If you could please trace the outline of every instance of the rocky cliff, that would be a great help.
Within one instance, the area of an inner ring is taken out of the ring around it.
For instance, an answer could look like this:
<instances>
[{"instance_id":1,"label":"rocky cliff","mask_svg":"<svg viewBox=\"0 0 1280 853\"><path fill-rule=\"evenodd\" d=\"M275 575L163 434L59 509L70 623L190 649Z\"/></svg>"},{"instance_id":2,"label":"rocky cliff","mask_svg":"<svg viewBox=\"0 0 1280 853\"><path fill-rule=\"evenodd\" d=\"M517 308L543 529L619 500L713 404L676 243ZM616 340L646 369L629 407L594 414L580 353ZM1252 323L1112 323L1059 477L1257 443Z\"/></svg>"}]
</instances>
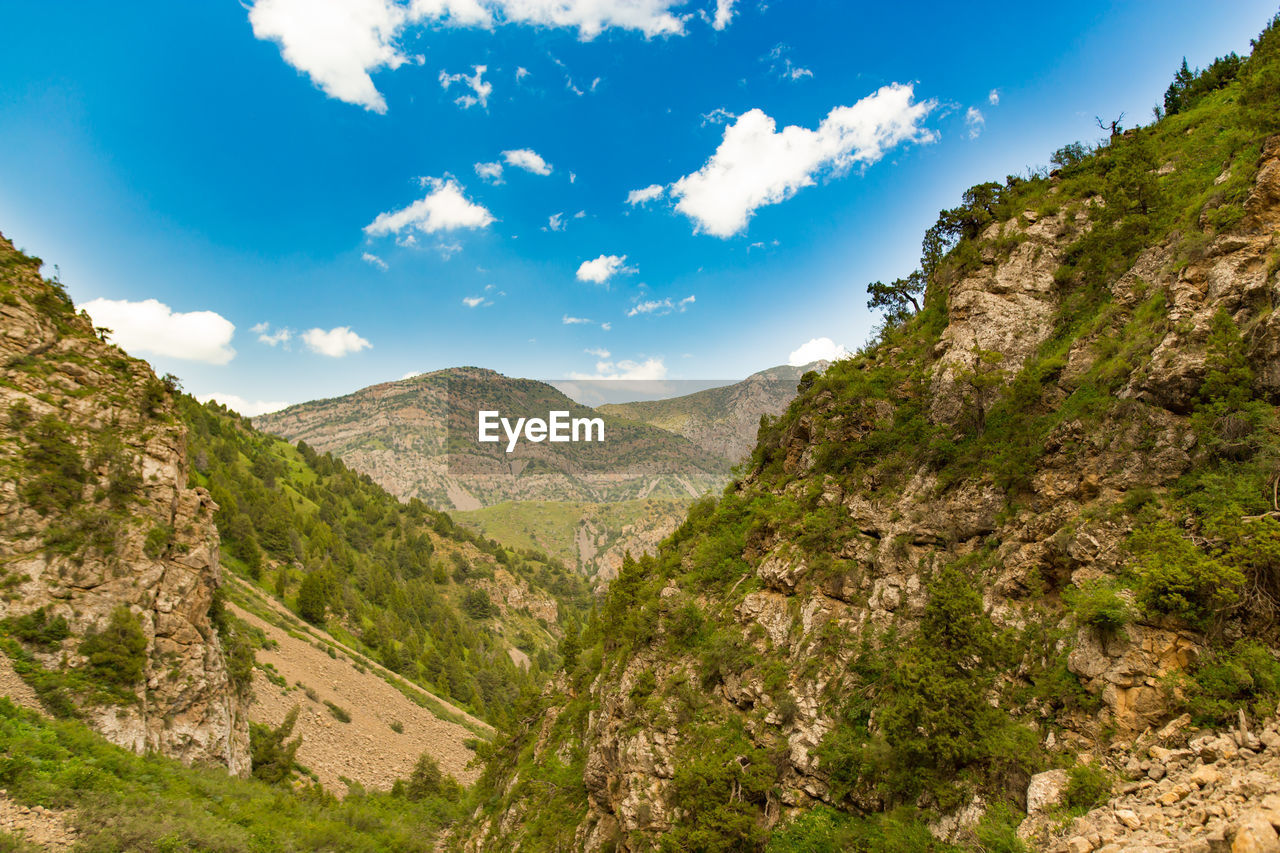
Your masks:
<instances>
[{"instance_id":1,"label":"rocky cliff","mask_svg":"<svg viewBox=\"0 0 1280 853\"><path fill-rule=\"evenodd\" d=\"M22 255L0 236L0 546L0 613L6 650L52 712L80 716L110 740L139 752L156 751L192 762L220 764L239 776L248 773L250 765L245 694L232 681L212 613L220 580L219 537L211 519L216 508L205 490L187 488L186 430L175 417L171 391L143 362L128 357L73 307L58 283L42 280L39 261Z\"/></svg>"},{"instance_id":2,"label":"rocky cliff","mask_svg":"<svg viewBox=\"0 0 1280 853\"><path fill-rule=\"evenodd\" d=\"M702 502L655 557L622 566L580 660L497 754L484 780L493 796L455 840L464 849L503 849L527 843L558 849L918 849L941 841L985 845L1022 819L1033 774L1055 767L1084 779L1088 767L1121 774L1145 733L1184 711L1205 725L1274 704L1280 689L1275 613L1280 599L1280 505L1275 499L1280 358L1280 141L1242 109L1262 84L1247 76L1180 115L1113 138L1095 151L1070 146L1057 154L1055 173L973 187L925 238L925 307L859 355L804 383L796 403L761 435L744 477L717 502Z\"/></svg>"}]
</instances>

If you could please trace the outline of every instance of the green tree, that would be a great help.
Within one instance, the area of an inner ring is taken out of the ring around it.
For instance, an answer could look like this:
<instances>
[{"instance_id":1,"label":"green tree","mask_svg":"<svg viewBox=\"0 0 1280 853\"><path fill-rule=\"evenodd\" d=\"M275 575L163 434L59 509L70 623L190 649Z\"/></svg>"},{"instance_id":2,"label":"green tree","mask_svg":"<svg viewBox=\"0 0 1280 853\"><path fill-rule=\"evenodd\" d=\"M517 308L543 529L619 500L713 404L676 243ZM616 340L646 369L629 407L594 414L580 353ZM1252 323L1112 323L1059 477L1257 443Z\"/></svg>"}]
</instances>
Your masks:
<instances>
[{"instance_id":1,"label":"green tree","mask_svg":"<svg viewBox=\"0 0 1280 853\"><path fill-rule=\"evenodd\" d=\"M306 620L316 625L324 625L328 605L326 584L320 572L311 570L304 578L299 589L297 604L299 614Z\"/></svg>"},{"instance_id":2,"label":"green tree","mask_svg":"<svg viewBox=\"0 0 1280 853\"><path fill-rule=\"evenodd\" d=\"M300 709L296 706L288 712L281 725L275 728L257 723L250 723L250 738L252 773L254 777L271 784L285 783L292 778L296 765L295 756L301 745L301 737L288 741L294 729Z\"/></svg>"},{"instance_id":3,"label":"green tree","mask_svg":"<svg viewBox=\"0 0 1280 853\"><path fill-rule=\"evenodd\" d=\"M898 323L921 310L920 299L924 291L926 283L924 273L918 270L906 277L897 279L887 285L878 280L867 285L869 299L867 305L870 310L884 309L885 318L892 325Z\"/></svg>"},{"instance_id":4,"label":"green tree","mask_svg":"<svg viewBox=\"0 0 1280 853\"><path fill-rule=\"evenodd\" d=\"M127 606L119 605L112 613L107 625L103 630L87 634L78 651L88 659L87 668L99 679L119 687L130 687L137 684L142 678L146 663L147 638L136 615Z\"/></svg>"}]
</instances>

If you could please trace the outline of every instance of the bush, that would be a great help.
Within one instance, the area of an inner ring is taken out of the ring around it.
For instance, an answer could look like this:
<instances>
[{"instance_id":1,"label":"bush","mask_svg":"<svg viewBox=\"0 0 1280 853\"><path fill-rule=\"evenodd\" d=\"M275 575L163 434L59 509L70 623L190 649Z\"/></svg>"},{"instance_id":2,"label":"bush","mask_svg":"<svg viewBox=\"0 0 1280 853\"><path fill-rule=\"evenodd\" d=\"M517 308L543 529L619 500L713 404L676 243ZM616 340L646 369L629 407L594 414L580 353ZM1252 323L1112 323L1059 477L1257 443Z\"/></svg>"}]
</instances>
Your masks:
<instances>
[{"instance_id":1,"label":"bush","mask_svg":"<svg viewBox=\"0 0 1280 853\"><path fill-rule=\"evenodd\" d=\"M1212 651L1203 657L1189 674L1182 677L1181 682L1185 708L1198 724L1211 725L1229 721L1241 707L1259 718L1272 713L1280 696L1280 662L1273 651L1256 640L1240 640L1229 649Z\"/></svg>"},{"instance_id":2,"label":"bush","mask_svg":"<svg viewBox=\"0 0 1280 853\"><path fill-rule=\"evenodd\" d=\"M1118 588L1114 582L1100 579L1085 582L1073 590L1068 590L1066 597L1078 623L1090 626L1104 634L1114 634L1134 619L1133 608L1120 596Z\"/></svg>"},{"instance_id":3,"label":"bush","mask_svg":"<svg viewBox=\"0 0 1280 853\"><path fill-rule=\"evenodd\" d=\"M88 659L87 669L99 679L117 687L132 687L142 680L146 664L147 639L137 616L122 604L113 611L108 625L101 631L87 634L78 651Z\"/></svg>"},{"instance_id":4,"label":"bush","mask_svg":"<svg viewBox=\"0 0 1280 853\"><path fill-rule=\"evenodd\" d=\"M301 737L288 741L296 723L299 709L296 705L288 713L279 727L273 728L264 724L250 723L250 742L253 777L272 784L278 784L290 781L296 768L295 755L301 744Z\"/></svg>"},{"instance_id":5,"label":"bush","mask_svg":"<svg viewBox=\"0 0 1280 853\"><path fill-rule=\"evenodd\" d=\"M157 524L149 531L145 539L143 549L145 554L152 559L157 559L163 555L173 541L174 533L173 528L166 524Z\"/></svg>"},{"instance_id":6,"label":"bush","mask_svg":"<svg viewBox=\"0 0 1280 853\"><path fill-rule=\"evenodd\" d=\"M304 619L313 624L323 626L325 622L327 607L327 598L325 584L320 572L312 571L305 576L299 589L297 603L299 615Z\"/></svg>"},{"instance_id":7,"label":"bush","mask_svg":"<svg viewBox=\"0 0 1280 853\"><path fill-rule=\"evenodd\" d=\"M1134 566L1140 582L1139 602L1146 611L1173 615L1196 624L1202 624L1217 612L1238 600L1239 590L1245 579L1243 573L1234 565L1210 556L1199 549L1171 521L1159 520L1138 529L1130 538L1129 549L1135 556Z\"/></svg>"},{"instance_id":8,"label":"bush","mask_svg":"<svg viewBox=\"0 0 1280 853\"><path fill-rule=\"evenodd\" d=\"M350 714L343 708L330 701L326 700L324 703L333 717L343 723L350 723L351 719Z\"/></svg>"},{"instance_id":9,"label":"bush","mask_svg":"<svg viewBox=\"0 0 1280 853\"><path fill-rule=\"evenodd\" d=\"M1070 809L1083 813L1105 802L1110 796L1112 789L1112 778L1102 767L1095 762L1083 765L1077 765L1068 771L1068 784L1064 794L1063 803Z\"/></svg>"},{"instance_id":10,"label":"bush","mask_svg":"<svg viewBox=\"0 0 1280 853\"><path fill-rule=\"evenodd\" d=\"M6 627L13 636L26 643L47 649L60 643L71 634L66 619L60 616L49 619L45 606L19 617L4 620Z\"/></svg>"}]
</instances>

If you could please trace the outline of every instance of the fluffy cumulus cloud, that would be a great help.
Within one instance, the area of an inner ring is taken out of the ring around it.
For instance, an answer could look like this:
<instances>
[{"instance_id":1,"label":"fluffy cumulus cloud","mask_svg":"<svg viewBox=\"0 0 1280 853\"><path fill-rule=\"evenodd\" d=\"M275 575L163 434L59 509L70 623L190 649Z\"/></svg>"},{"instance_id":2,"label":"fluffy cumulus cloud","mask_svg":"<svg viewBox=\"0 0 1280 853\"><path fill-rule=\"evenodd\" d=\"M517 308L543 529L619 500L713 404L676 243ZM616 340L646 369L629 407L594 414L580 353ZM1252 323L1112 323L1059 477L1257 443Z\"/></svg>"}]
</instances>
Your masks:
<instances>
[{"instance_id":1,"label":"fluffy cumulus cloud","mask_svg":"<svg viewBox=\"0 0 1280 853\"><path fill-rule=\"evenodd\" d=\"M391 0L257 0L249 10L249 18L255 38L276 42L286 63L305 73L329 96L380 113L387 111L385 101L374 85L370 73L383 68L397 68L410 60L396 46L396 37L409 20L410 12L405 6Z\"/></svg>"},{"instance_id":2,"label":"fluffy cumulus cloud","mask_svg":"<svg viewBox=\"0 0 1280 853\"><path fill-rule=\"evenodd\" d=\"M668 373L662 358L648 358L643 361L623 360L615 362L604 360L597 362L595 374L571 373L569 378L576 380L609 380L654 381L664 379Z\"/></svg>"},{"instance_id":3,"label":"fluffy cumulus cloud","mask_svg":"<svg viewBox=\"0 0 1280 853\"><path fill-rule=\"evenodd\" d=\"M630 191L627 196L626 203L631 206L642 205L660 198L665 194L666 190L662 185L654 184L647 187Z\"/></svg>"},{"instance_id":4,"label":"fluffy cumulus cloud","mask_svg":"<svg viewBox=\"0 0 1280 853\"><path fill-rule=\"evenodd\" d=\"M237 395L221 392L215 392L196 396L196 400L203 402L214 401L244 416L252 417L281 410L288 407L292 403L281 401L251 401Z\"/></svg>"},{"instance_id":5,"label":"fluffy cumulus cloud","mask_svg":"<svg viewBox=\"0 0 1280 853\"><path fill-rule=\"evenodd\" d=\"M993 106L998 106L1000 102L1000 93L999 89L992 89L988 95L988 103Z\"/></svg>"},{"instance_id":6,"label":"fluffy cumulus cloud","mask_svg":"<svg viewBox=\"0 0 1280 853\"><path fill-rule=\"evenodd\" d=\"M836 343L828 337L813 338L790 353L788 363L793 366L802 366L817 361L833 361L845 357L848 353L844 346Z\"/></svg>"},{"instance_id":7,"label":"fluffy cumulus cloud","mask_svg":"<svg viewBox=\"0 0 1280 853\"><path fill-rule=\"evenodd\" d=\"M675 312L682 313L697 300L693 294L675 302L669 298L658 300L648 300L640 301L628 311L627 316L631 317L648 314L659 316Z\"/></svg>"},{"instance_id":8,"label":"fluffy cumulus cloud","mask_svg":"<svg viewBox=\"0 0 1280 853\"><path fill-rule=\"evenodd\" d=\"M576 275L578 280L599 284L606 284L615 276L621 274L635 274L637 269L626 265L626 255L602 255L594 259L583 262L578 269Z\"/></svg>"},{"instance_id":9,"label":"fluffy cumulus cloud","mask_svg":"<svg viewBox=\"0 0 1280 853\"><path fill-rule=\"evenodd\" d=\"M648 37L682 35L690 15L676 12L687 0L255 0L248 13L255 38L276 43L285 61L308 77L329 96L383 114L388 107L370 75L423 59L404 55L399 40L412 25L437 24L442 26L491 28L503 23L576 29L581 40L591 40L609 28L637 31ZM734 0L717 0L712 26L722 30L732 19ZM458 101L483 104L486 97L474 91Z\"/></svg>"},{"instance_id":10,"label":"fluffy cumulus cloud","mask_svg":"<svg viewBox=\"0 0 1280 853\"><path fill-rule=\"evenodd\" d=\"M489 95L492 93L492 84L483 80L483 76L487 69L487 65L474 65L472 76L461 73L450 74L443 70L439 73L439 80L441 87L447 91L456 83L462 84L471 92L463 94L455 99L455 103L464 108L469 108L477 105L487 109Z\"/></svg>"},{"instance_id":11,"label":"fluffy cumulus cloud","mask_svg":"<svg viewBox=\"0 0 1280 853\"><path fill-rule=\"evenodd\" d=\"M524 149L508 150L501 153L507 165L535 174L545 176L551 174L552 168L543 157L534 151L528 148Z\"/></svg>"},{"instance_id":12,"label":"fluffy cumulus cloud","mask_svg":"<svg viewBox=\"0 0 1280 853\"><path fill-rule=\"evenodd\" d=\"M82 307L92 318L94 325L111 330L110 340L131 353L145 353L218 365L226 364L234 357L235 351L230 345L236 326L214 311L175 312L167 305L154 299L139 301L99 299L86 302Z\"/></svg>"},{"instance_id":13,"label":"fluffy cumulus cloud","mask_svg":"<svg viewBox=\"0 0 1280 853\"><path fill-rule=\"evenodd\" d=\"M813 185L817 176L824 174L839 175L856 165L866 166L877 162L893 147L908 142L932 142L937 135L922 124L937 104L933 101L916 102L912 85L890 84L850 106L834 107L815 130L790 125L778 131L774 119L757 108L742 114L726 130L718 149L701 169L676 181L668 188L678 210L694 221L695 229L724 239L744 231L756 209L790 199L802 188Z\"/></svg>"},{"instance_id":14,"label":"fluffy cumulus cloud","mask_svg":"<svg viewBox=\"0 0 1280 853\"><path fill-rule=\"evenodd\" d=\"M402 209L379 214L363 231L371 237L416 230L429 234L459 230L484 228L496 220L486 208L467 199L461 186L451 178L438 179L430 178L424 180L424 185L432 188L425 197Z\"/></svg>"},{"instance_id":15,"label":"fluffy cumulus cloud","mask_svg":"<svg viewBox=\"0 0 1280 853\"><path fill-rule=\"evenodd\" d=\"M965 121L969 139L975 139L980 136L985 126L985 118L982 112L978 108L971 106L966 110Z\"/></svg>"},{"instance_id":16,"label":"fluffy cumulus cloud","mask_svg":"<svg viewBox=\"0 0 1280 853\"><path fill-rule=\"evenodd\" d=\"M302 339L309 349L316 353L334 358L338 358L373 347L371 343L347 327L341 326L326 331L316 327L301 334Z\"/></svg>"}]
</instances>

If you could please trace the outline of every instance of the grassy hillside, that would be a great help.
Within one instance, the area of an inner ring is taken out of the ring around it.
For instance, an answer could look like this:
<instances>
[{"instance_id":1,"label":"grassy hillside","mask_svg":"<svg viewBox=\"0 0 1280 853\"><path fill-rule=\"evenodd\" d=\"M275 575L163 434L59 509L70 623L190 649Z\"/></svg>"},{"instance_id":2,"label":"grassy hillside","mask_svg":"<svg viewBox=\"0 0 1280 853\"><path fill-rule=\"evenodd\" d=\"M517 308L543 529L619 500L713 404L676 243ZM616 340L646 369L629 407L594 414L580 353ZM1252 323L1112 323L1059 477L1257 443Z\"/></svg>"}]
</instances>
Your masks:
<instances>
[{"instance_id":1,"label":"grassy hillside","mask_svg":"<svg viewBox=\"0 0 1280 853\"><path fill-rule=\"evenodd\" d=\"M451 514L460 524L515 549L532 549L544 552L588 577L615 575L625 552L641 553L649 550L678 526L691 502L687 499L647 498L639 500L599 503L556 501L506 502L472 511L457 511Z\"/></svg>"},{"instance_id":2,"label":"grassy hillside","mask_svg":"<svg viewBox=\"0 0 1280 853\"><path fill-rule=\"evenodd\" d=\"M460 836L484 848L574 849L586 836L605 848L681 850L948 850L927 825L973 801L986 815L953 839L967 849L1025 850L1014 834L1030 774L1051 767L1071 768L1072 807L1087 808L1111 789L1104 761L1110 746L1185 710L1200 725L1222 725L1236 712L1270 713L1280 697L1280 508L1274 503L1280 440L1275 407L1273 303L1280 259L1277 143L1269 146L1270 184L1255 191L1264 141L1280 130L1280 23L1279 18L1261 36L1251 59L1174 85L1174 114L1095 145L1068 145L1054 154L1054 170L976 186L925 235L920 275L895 283L902 293L928 283L919 314L903 300L878 339L855 356L802 379L797 401L762 433L742 478L716 499L700 500L656 556L624 564L558 694L528 709L523 726L490 749L479 815ZM1046 293L1048 323L1007 335L1000 350L970 344L1002 316L955 309L954 297L998 285L1001 264L1036 261L1019 253L1035 223L1048 221L1061 258ZM1171 665L1144 660L1130 683L1105 649L1141 649L1144 642L1185 644L1197 649ZM1117 695L1149 703L1148 716L1124 720ZM1020 340L1044 330L1043 341L1017 364ZM1116 683L1082 675L1094 663Z\"/></svg>"},{"instance_id":3,"label":"grassy hillside","mask_svg":"<svg viewBox=\"0 0 1280 853\"><path fill-rule=\"evenodd\" d=\"M155 755L141 756L109 744L76 721L51 721L0 698L0 787L18 804L51 808L64 814L78 833L78 850L153 853L181 850L227 853L333 850L391 853L433 850L438 832L461 814L456 790L426 773L390 793L351 792L341 803L317 788L295 790L255 779L239 780L218 769L185 767L177 761ZM0 831L0 850L28 851L12 837Z\"/></svg>"},{"instance_id":4,"label":"grassy hillside","mask_svg":"<svg viewBox=\"0 0 1280 853\"><path fill-rule=\"evenodd\" d=\"M531 552L517 553L454 525L450 518L414 500L404 504L330 455L318 455L302 442L297 448L254 429L248 422L220 407L183 398L180 411L188 426L193 484L207 487L220 508L214 517L222 537L224 565L337 638L396 673L447 698L489 722L502 722L521 692L536 690L547 672L556 669L563 622L577 620L589 601L581 578L556 561ZM510 649L517 649L531 660L528 670L514 663Z\"/></svg>"}]
</instances>

